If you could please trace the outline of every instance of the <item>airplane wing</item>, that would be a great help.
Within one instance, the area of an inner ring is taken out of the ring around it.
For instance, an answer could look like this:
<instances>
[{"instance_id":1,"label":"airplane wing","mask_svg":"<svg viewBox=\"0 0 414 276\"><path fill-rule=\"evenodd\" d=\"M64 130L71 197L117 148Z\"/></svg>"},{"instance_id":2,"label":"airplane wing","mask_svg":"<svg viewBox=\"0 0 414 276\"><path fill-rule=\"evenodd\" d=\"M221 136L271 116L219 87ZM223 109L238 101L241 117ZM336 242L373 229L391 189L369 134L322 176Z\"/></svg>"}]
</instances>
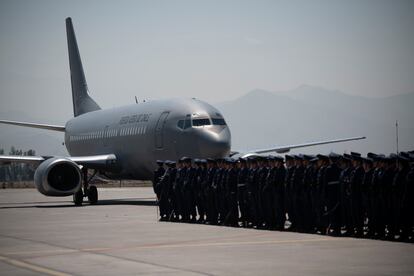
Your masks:
<instances>
[{"instance_id":1,"label":"airplane wing","mask_svg":"<svg viewBox=\"0 0 414 276\"><path fill-rule=\"evenodd\" d=\"M72 161L79 165L89 168L95 169L100 168L109 167L115 165L117 159L114 154L108 154L104 155L84 156L58 157L60 156L14 156L0 155L0 164L20 163L24 163L39 164L48 159L53 158L64 158Z\"/></svg>"},{"instance_id":2,"label":"airplane wing","mask_svg":"<svg viewBox=\"0 0 414 276\"><path fill-rule=\"evenodd\" d=\"M20 126L36 128L63 132L65 131L65 127L64 126L50 125L46 124L42 124L23 122L14 121L4 120L0 120L0 123L5 124Z\"/></svg>"},{"instance_id":3,"label":"airplane wing","mask_svg":"<svg viewBox=\"0 0 414 276\"><path fill-rule=\"evenodd\" d=\"M280 154L289 152L292 149L307 147L321 145L327 144L344 142L357 140L366 139L366 137L350 137L352 138L347 138L331 140L312 142L293 145L277 146L268 148L252 150L247 151L244 155L243 153L242 156L247 156L256 154L260 154L272 152L275 152ZM232 152L233 155L241 152Z\"/></svg>"}]
</instances>

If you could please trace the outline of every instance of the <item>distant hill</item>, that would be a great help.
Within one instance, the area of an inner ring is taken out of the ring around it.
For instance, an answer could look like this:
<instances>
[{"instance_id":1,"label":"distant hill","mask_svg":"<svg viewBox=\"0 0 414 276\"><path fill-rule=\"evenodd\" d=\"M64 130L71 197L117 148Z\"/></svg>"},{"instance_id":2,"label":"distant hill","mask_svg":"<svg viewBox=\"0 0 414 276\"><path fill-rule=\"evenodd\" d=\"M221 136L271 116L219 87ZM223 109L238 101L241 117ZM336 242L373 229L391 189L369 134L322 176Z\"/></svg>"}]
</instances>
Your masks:
<instances>
[{"instance_id":1,"label":"distant hill","mask_svg":"<svg viewBox=\"0 0 414 276\"><path fill-rule=\"evenodd\" d=\"M367 140L300 149L294 152L312 153L336 151L340 153L353 150L365 153L370 151L387 153L394 152L396 148L395 120L399 121L400 150L414 149L414 107L414 93L384 98L368 98L349 95L342 92L304 85L292 90L281 92L272 92L258 89L252 91L241 97L234 100L216 104L226 118L231 128L232 134L232 148L237 149L244 149L261 148L273 145L283 145L330 139L358 136L367 136Z\"/></svg>"},{"instance_id":2,"label":"distant hill","mask_svg":"<svg viewBox=\"0 0 414 276\"><path fill-rule=\"evenodd\" d=\"M312 153L335 151L339 153L353 150L365 153L370 151L387 153L394 152L396 148L395 127L395 121L399 120L400 130L400 150L414 149L414 93L384 98L369 98L349 95L339 91L304 85L290 91L274 92L256 89L234 100L215 104L222 112L231 128L232 136L232 148L238 150L260 148L276 145L283 145L356 136L367 136L367 140L300 149L293 152ZM0 148L4 148L7 154L12 145L25 150L32 148L39 154L46 155L67 155L62 133L28 128L0 125ZM41 118L29 116L27 112L12 110L8 112L0 111L0 118L63 125L65 120L57 117Z\"/></svg>"}]
</instances>

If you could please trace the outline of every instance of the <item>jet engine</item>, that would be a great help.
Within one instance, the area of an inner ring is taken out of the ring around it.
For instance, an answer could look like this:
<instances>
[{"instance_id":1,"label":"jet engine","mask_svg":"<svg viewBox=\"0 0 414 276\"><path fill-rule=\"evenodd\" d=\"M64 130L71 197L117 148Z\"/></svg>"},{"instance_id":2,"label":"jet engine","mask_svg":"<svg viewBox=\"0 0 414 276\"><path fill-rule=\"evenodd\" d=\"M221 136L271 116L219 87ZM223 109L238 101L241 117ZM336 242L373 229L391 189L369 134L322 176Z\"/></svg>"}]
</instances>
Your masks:
<instances>
[{"instance_id":1,"label":"jet engine","mask_svg":"<svg viewBox=\"0 0 414 276\"><path fill-rule=\"evenodd\" d=\"M82 180L81 171L78 165L74 162L68 159L64 158L51 158L41 163L35 172L34 179L35 185L39 192L47 196L68 196L73 194L81 188Z\"/></svg>"}]
</instances>

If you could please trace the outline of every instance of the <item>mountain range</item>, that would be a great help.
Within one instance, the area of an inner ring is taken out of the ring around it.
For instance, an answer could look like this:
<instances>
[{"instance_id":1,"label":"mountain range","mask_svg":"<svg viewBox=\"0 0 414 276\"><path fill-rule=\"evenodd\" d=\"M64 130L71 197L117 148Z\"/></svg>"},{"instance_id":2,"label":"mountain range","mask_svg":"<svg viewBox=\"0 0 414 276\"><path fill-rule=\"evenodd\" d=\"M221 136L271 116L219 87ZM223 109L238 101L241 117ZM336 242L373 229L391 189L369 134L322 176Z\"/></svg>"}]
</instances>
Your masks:
<instances>
[{"instance_id":1,"label":"mountain range","mask_svg":"<svg viewBox=\"0 0 414 276\"><path fill-rule=\"evenodd\" d=\"M214 104L223 114L232 132L232 150L245 150L263 148L278 145L286 145L324 140L360 136L367 136L366 140L298 149L293 153L327 153L334 151L339 153L357 151L362 153L373 152L391 153L396 151L396 120L399 125L399 150L414 150L414 93L405 94L383 98L370 98L346 94L340 91L307 85L303 85L295 89L281 92L273 92L261 89L254 90L234 100ZM47 155L67 155L63 140L62 133L19 127L0 125L0 146L7 153L12 145L25 150L34 148L38 154ZM49 117L47 118L31 117L28 112L12 110L0 112L0 118L5 119L56 124L64 124L64 118Z\"/></svg>"},{"instance_id":2,"label":"mountain range","mask_svg":"<svg viewBox=\"0 0 414 276\"><path fill-rule=\"evenodd\" d=\"M331 139L359 136L367 136L366 140L313 147L295 150L295 152L312 153L328 153L332 151L340 153L354 151L365 153L372 151L373 152L391 153L396 151L396 123L398 119L399 129L399 150L414 149L414 107L414 93L382 98L369 98L351 95L335 90L329 90L324 88L307 85L303 85L295 89L281 92L274 92L258 89L254 90L235 100L221 103L216 105L222 112L232 130L232 148L242 150L267 147L275 145L286 145Z\"/></svg>"}]
</instances>

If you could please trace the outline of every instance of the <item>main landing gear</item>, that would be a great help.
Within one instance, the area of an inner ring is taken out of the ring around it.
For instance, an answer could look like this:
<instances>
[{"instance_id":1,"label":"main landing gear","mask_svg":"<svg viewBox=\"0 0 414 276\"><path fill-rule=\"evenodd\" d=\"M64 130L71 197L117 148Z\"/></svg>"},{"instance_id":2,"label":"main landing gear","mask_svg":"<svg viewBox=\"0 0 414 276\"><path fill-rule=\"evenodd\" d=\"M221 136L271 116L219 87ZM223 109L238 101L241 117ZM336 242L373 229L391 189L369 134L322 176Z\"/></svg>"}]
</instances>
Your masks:
<instances>
[{"instance_id":1,"label":"main landing gear","mask_svg":"<svg viewBox=\"0 0 414 276\"><path fill-rule=\"evenodd\" d=\"M73 195L73 201L76 206L81 206L83 202L84 197L87 197L90 204L93 205L97 204L98 200L98 192L96 186L93 185L89 186L89 183L92 178L96 175L97 171L94 172L92 176L88 179L88 173L87 175L88 170L85 168L86 169L82 169L83 181L83 189L81 188L76 192Z\"/></svg>"}]
</instances>

